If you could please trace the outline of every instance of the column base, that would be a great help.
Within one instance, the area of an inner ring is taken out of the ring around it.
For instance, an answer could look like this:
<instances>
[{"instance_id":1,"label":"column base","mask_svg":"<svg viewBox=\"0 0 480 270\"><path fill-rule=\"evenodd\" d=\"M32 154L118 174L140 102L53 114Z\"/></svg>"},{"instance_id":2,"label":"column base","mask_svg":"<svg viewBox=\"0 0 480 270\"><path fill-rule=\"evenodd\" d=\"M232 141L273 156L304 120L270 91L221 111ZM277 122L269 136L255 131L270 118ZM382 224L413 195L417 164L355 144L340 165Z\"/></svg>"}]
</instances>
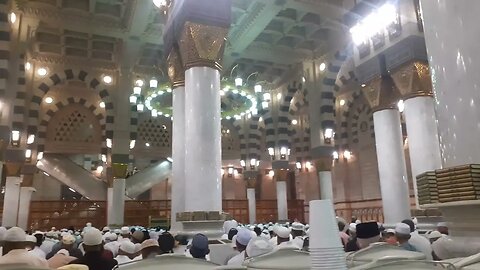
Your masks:
<instances>
[{"instance_id":1,"label":"column base","mask_svg":"<svg viewBox=\"0 0 480 270\"><path fill-rule=\"evenodd\" d=\"M192 238L196 234L200 233L203 234L209 238L209 240L220 239L224 233L223 228L224 221L226 220L226 215L222 213L218 212L197 211L195 212L183 212L177 214L177 221L182 224L182 227L180 233L188 236L188 238Z\"/></svg>"}]
</instances>

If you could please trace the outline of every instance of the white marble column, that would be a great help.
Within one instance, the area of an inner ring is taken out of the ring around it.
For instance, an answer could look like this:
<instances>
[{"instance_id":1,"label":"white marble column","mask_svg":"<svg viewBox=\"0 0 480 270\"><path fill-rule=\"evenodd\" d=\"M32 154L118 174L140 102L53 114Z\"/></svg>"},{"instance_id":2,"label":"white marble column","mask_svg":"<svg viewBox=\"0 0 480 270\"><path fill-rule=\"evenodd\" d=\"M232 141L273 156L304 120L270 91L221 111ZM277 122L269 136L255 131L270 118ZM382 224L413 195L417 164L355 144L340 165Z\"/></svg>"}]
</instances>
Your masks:
<instances>
[{"instance_id":1,"label":"white marble column","mask_svg":"<svg viewBox=\"0 0 480 270\"><path fill-rule=\"evenodd\" d=\"M249 223L251 224L255 224L256 222L256 202L255 189L253 188L247 188L247 195L249 214Z\"/></svg>"},{"instance_id":2,"label":"white marble column","mask_svg":"<svg viewBox=\"0 0 480 270\"><path fill-rule=\"evenodd\" d=\"M28 230L28 221L30 209L30 205L32 194L32 193L36 191L35 188L31 187L21 187L20 190L20 194L18 210L18 219L17 226L25 230Z\"/></svg>"},{"instance_id":3,"label":"white marble column","mask_svg":"<svg viewBox=\"0 0 480 270\"><path fill-rule=\"evenodd\" d=\"M457 0L453 1L447 0L421 0L422 12L424 23L425 38L431 72L437 118L437 122L443 165L448 167L473 163L480 163L479 139L480 135L480 78L479 74L480 66L480 47L476 46L480 32L480 28L476 26L479 20L478 15L480 11L480 1Z\"/></svg>"},{"instance_id":4,"label":"white marble column","mask_svg":"<svg viewBox=\"0 0 480 270\"><path fill-rule=\"evenodd\" d=\"M278 181L277 179L276 184L277 203L278 215L278 219L279 221L284 220L288 220L288 215L287 194L287 182L285 181Z\"/></svg>"},{"instance_id":5,"label":"white marble column","mask_svg":"<svg viewBox=\"0 0 480 270\"><path fill-rule=\"evenodd\" d=\"M113 193L114 195L113 187L108 187L107 190L107 224L109 225L114 224L113 221L114 217L113 210L114 206L113 205Z\"/></svg>"},{"instance_id":6,"label":"white marble column","mask_svg":"<svg viewBox=\"0 0 480 270\"><path fill-rule=\"evenodd\" d=\"M185 211L189 212L196 211L221 211L222 207L221 166L221 125L220 102L220 71L209 67L193 67L186 70L185 75L185 166Z\"/></svg>"},{"instance_id":7,"label":"white marble column","mask_svg":"<svg viewBox=\"0 0 480 270\"><path fill-rule=\"evenodd\" d=\"M173 89L173 112L172 153L172 158L173 162L172 167L172 180L171 187L172 191L171 210L171 222L173 230L177 230L179 225L176 221L176 213L185 211L185 86L180 86Z\"/></svg>"},{"instance_id":8,"label":"white marble column","mask_svg":"<svg viewBox=\"0 0 480 270\"><path fill-rule=\"evenodd\" d=\"M112 199L113 204L112 209L112 223L108 223L110 224L123 225L124 223L125 200L126 179L120 178L118 178L113 180L113 185L112 192L113 190Z\"/></svg>"},{"instance_id":9,"label":"white marble column","mask_svg":"<svg viewBox=\"0 0 480 270\"><path fill-rule=\"evenodd\" d=\"M417 96L404 101L404 113L408 137L408 142L412 175L417 208L419 206L418 202L416 176L427 171L432 171L442 167L438 134L436 124L436 120L434 104L434 98L429 96Z\"/></svg>"},{"instance_id":10,"label":"white marble column","mask_svg":"<svg viewBox=\"0 0 480 270\"><path fill-rule=\"evenodd\" d=\"M16 226L17 224L18 208L19 204L20 190L21 177L17 176L7 176L6 179L4 201L2 219L2 227L9 227Z\"/></svg>"},{"instance_id":11,"label":"white marble column","mask_svg":"<svg viewBox=\"0 0 480 270\"><path fill-rule=\"evenodd\" d=\"M319 171L318 174L320 185L320 199L323 200L331 200L333 203L333 192L332 175L331 171Z\"/></svg>"},{"instance_id":12,"label":"white marble column","mask_svg":"<svg viewBox=\"0 0 480 270\"><path fill-rule=\"evenodd\" d=\"M389 225L393 225L405 219L410 218L410 204L408 182L403 145L400 116L399 110L394 109L385 109L373 113L377 157L383 208L385 223Z\"/></svg>"}]
</instances>

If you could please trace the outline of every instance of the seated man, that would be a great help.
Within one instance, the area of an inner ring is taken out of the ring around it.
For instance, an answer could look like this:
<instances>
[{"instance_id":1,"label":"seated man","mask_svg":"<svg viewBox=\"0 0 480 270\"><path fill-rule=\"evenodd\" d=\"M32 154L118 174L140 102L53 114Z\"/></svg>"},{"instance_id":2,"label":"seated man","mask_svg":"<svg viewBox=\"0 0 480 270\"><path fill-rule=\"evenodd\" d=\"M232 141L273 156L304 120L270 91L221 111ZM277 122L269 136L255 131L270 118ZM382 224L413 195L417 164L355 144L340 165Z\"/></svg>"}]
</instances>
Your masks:
<instances>
[{"instance_id":1,"label":"seated man","mask_svg":"<svg viewBox=\"0 0 480 270\"><path fill-rule=\"evenodd\" d=\"M363 223L357 224L356 229L356 233L357 239L356 243L358 247L358 249L363 249L369 246L369 245L380 241L380 237L381 237L377 222L365 222L367 223ZM351 250L347 250L347 252L349 251ZM352 250L350 251L354 251L356 250Z\"/></svg>"},{"instance_id":2,"label":"seated man","mask_svg":"<svg viewBox=\"0 0 480 270\"><path fill-rule=\"evenodd\" d=\"M252 234L250 230L245 228L241 228L237 233L235 243L237 251L241 253L233 257L228 261L227 265L238 265L238 266L242 265L246 257L245 251L247 246L249 242L252 238Z\"/></svg>"},{"instance_id":3,"label":"seated man","mask_svg":"<svg viewBox=\"0 0 480 270\"><path fill-rule=\"evenodd\" d=\"M395 228L395 236L397 240L400 247L406 250L411 251L417 251L417 249L409 243L410 237L411 239L410 232L410 226L404 223L398 223Z\"/></svg>"},{"instance_id":4,"label":"seated man","mask_svg":"<svg viewBox=\"0 0 480 270\"><path fill-rule=\"evenodd\" d=\"M73 261L69 264L79 264L88 266L90 270L91 269L111 270L118 264L116 260L107 258L104 255L104 245L101 232L97 228L90 227L85 233L83 237L83 248L86 254L81 258Z\"/></svg>"},{"instance_id":5,"label":"seated man","mask_svg":"<svg viewBox=\"0 0 480 270\"><path fill-rule=\"evenodd\" d=\"M153 239L147 239L141 243L141 250L140 250L142 257L142 259L149 259L161 254L161 251L159 246L158 241L157 241Z\"/></svg>"},{"instance_id":6,"label":"seated man","mask_svg":"<svg viewBox=\"0 0 480 270\"><path fill-rule=\"evenodd\" d=\"M197 234L193 237L192 242L189 251L193 258L205 260L207 260L206 256L210 253L210 251L208 245L208 239L205 235L201 234Z\"/></svg>"},{"instance_id":7,"label":"seated man","mask_svg":"<svg viewBox=\"0 0 480 270\"><path fill-rule=\"evenodd\" d=\"M3 255L0 259L0 265L7 264L11 264L15 263L26 264L30 266L41 267L47 268L48 264L46 260L28 252L27 248L26 239L26 233L21 228L17 227L13 227L6 231L3 244ZM0 266L0 270L2 267Z\"/></svg>"}]
</instances>

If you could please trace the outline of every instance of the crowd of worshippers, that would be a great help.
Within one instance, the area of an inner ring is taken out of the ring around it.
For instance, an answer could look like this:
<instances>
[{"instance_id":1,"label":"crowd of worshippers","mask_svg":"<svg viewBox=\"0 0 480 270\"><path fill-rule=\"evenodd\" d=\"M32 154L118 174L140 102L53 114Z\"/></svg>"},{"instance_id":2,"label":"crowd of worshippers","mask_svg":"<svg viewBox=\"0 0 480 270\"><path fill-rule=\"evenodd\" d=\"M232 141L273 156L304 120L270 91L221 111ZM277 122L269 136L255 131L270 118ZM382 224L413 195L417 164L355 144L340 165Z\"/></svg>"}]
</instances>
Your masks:
<instances>
[{"instance_id":1,"label":"crowd of worshippers","mask_svg":"<svg viewBox=\"0 0 480 270\"><path fill-rule=\"evenodd\" d=\"M146 229L142 227L125 227L113 230L105 226L101 231L88 222L82 230L64 229L58 230L54 227L48 232L37 231L29 234L20 228L14 227L7 229L0 226L0 270L2 264L20 263L38 267L44 267L52 269L75 269L108 270L112 269L116 266L144 259L148 259L164 254L175 253L202 260L209 260L209 240L204 234L197 234L190 239L181 234L174 236L167 231L159 229ZM231 251L222 264L239 267L245 260L273 252L279 249L289 249L302 250L308 252L309 242L309 225L296 222L243 225L234 220L224 221L222 239L231 241ZM339 239L344 246L346 252L353 252L367 247L371 244L377 242L384 242L395 245L407 250L421 252L429 259L443 259L435 253L435 247L439 240L448 234L448 229L444 223L438 224L437 230L421 236L416 230L415 220L406 220L396 225L394 229L384 229L381 224L374 222L368 222L362 223L354 218L350 224L337 217L339 232Z\"/></svg>"},{"instance_id":2,"label":"crowd of worshippers","mask_svg":"<svg viewBox=\"0 0 480 270\"><path fill-rule=\"evenodd\" d=\"M444 251L444 242L449 240L448 235L448 228L445 222L438 223L436 230L427 232L421 235L417 229L417 218L403 220L401 223L396 224L394 228L385 229L382 224L375 222L367 222L363 223L353 218L351 223L347 225L346 221L340 218L337 218L339 233L340 238L346 252L354 252L366 248L373 243L384 242L399 247L408 251L420 252L425 255L427 260L438 260L449 259L449 257Z\"/></svg>"}]
</instances>

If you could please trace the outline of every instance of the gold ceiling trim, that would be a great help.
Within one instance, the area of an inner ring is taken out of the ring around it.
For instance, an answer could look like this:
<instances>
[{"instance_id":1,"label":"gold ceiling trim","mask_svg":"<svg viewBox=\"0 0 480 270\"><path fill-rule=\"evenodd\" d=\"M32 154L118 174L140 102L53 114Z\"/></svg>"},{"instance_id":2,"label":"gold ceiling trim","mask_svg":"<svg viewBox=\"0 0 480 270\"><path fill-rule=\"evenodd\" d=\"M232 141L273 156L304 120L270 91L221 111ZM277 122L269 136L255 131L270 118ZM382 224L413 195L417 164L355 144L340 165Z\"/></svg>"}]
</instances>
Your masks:
<instances>
[{"instance_id":1,"label":"gold ceiling trim","mask_svg":"<svg viewBox=\"0 0 480 270\"><path fill-rule=\"evenodd\" d=\"M31 60L39 63L50 64L63 64L82 67L88 66L88 67L104 71L114 71L118 69L117 63L109 63L98 61L94 59L88 58L77 58L64 56L44 55L37 53L33 53L29 60Z\"/></svg>"}]
</instances>

